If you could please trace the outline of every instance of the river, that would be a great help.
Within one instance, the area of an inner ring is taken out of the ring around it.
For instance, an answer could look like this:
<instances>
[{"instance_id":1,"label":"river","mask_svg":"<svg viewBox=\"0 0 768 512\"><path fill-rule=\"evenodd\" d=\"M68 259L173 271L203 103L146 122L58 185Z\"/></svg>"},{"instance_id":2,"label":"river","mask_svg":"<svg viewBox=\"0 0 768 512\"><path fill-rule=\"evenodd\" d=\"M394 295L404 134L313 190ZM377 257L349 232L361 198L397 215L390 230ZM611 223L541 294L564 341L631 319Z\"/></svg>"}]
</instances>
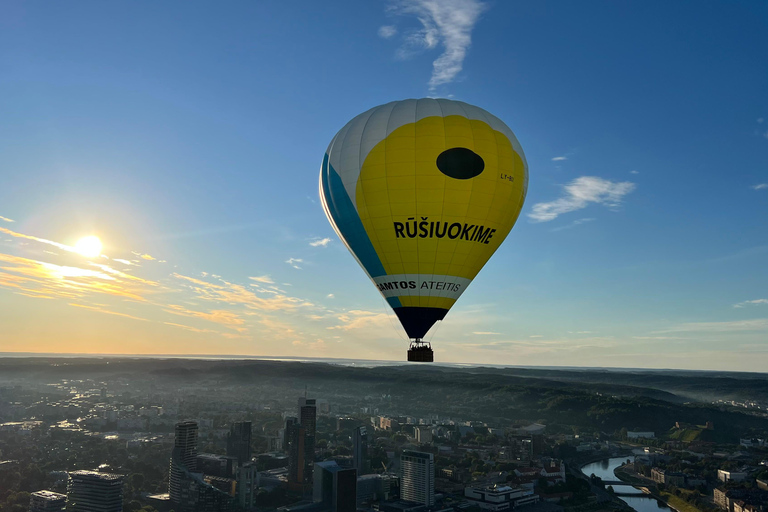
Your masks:
<instances>
[{"instance_id":1,"label":"river","mask_svg":"<svg viewBox=\"0 0 768 512\"><path fill-rule=\"evenodd\" d=\"M671 510L666 504L656 499L629 485L623 484L621 485L613 485L614 491L623 494L633 494L633 496L622 496L619 498L635 510L639 512L657 512L660 510ZM614 473L614 469L623 464L629 457L630 461L634 456L605 459L583 466L581 469L584 474L588 476L594 474L605 481L614 481L618 480Z\"/></svg>"}]
</instances>

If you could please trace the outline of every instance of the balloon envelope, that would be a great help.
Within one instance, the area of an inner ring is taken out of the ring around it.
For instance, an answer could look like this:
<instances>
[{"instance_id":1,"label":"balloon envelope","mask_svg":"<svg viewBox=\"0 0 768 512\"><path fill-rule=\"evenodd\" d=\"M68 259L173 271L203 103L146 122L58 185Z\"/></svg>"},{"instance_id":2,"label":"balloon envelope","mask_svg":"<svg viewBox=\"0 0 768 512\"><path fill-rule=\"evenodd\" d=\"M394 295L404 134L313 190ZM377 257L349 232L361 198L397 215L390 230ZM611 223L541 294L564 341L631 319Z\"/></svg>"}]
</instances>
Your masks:
<instances>
[{"instance_id":1,"label":"balloon envelope","mask_svg":"<svg viewBox=\"0 0 768 512\"><path fill-rule=\"evenodd\" d=\"M330 144L324 157L320 175L320 195L325 212L337 233L395 312L410 338L421 339L435 322L442 319L509 233L520 213L527 190L527 164L521 147L512 131L499 119L482 109L462 102L442 99L411 99L382 105L357 116L339 131Z\"/></svg>"}]
</instances>

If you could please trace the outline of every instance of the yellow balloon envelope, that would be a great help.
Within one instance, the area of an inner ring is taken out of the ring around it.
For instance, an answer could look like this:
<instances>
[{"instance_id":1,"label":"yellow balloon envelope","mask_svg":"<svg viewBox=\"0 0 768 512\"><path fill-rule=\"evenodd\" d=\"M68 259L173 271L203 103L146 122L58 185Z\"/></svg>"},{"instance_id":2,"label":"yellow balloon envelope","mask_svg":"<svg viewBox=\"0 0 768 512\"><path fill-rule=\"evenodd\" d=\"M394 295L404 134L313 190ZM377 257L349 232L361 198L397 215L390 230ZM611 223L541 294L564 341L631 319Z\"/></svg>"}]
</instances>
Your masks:
<instances>
[{"instance_id":1,"label":"yellow balloon envelope","mask_svg":"<svg viewBox=\"0 0 768 512\"><path fill-rule=\"evenodd\" d=\"M354 118L338 132L327 149L320 172L320 196L327 216L336 231L397 315L409 337L419 342L435 322L442 319L509 233L520 213L527 190L527 164L521 147L512 131L499 119L482 109L462 102L442 99L414 99L393 102L374 108Z\"/></svg>"}]
</instances>

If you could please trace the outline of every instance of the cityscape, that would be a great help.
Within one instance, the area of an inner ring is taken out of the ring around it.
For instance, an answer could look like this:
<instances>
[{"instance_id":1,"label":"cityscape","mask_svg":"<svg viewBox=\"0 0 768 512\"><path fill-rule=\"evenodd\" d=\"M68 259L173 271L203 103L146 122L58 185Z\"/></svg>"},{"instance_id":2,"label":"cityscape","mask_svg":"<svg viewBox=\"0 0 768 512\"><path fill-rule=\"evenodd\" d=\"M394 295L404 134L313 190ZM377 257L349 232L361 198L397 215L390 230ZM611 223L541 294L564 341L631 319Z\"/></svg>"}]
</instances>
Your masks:
<instances>
[{"instance_id":1,"label":"cityscape","mask_svg":"<svg viewBox=\"0 0 768 512\"><path fill-rule=\"evenodd\" d=\"M88 512L345 511L417 512L503 510L554 512L672 508L680 512L765 512L768 500L768 404L764 399L768 378L758 374L695 373L680 375L665 372L529 369L374 366L366 368L307 362L86 358L5 358L0 361L0 507L3 512ZM704 377L710 382L710 397L694 399L690 390Z\"/></svg>"}]
</instances>

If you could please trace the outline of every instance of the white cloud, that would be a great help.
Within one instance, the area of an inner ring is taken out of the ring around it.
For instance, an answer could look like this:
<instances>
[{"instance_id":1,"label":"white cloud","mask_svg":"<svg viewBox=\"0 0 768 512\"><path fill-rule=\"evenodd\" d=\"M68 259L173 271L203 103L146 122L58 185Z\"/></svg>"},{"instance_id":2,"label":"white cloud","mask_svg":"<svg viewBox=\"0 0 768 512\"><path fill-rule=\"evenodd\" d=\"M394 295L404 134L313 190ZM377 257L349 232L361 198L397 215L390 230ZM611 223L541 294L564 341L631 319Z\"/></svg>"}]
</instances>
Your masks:
<instances>
[{"instance_id":1,"label":"white cloud","mask_svg":"<svg viewBox=\"0 0 768 512\"><path fill-rule=\"evenodd\" d=\"M297 258L289 258L289 259L285 261L285 262L291 266L296 269L301 269L303 268L297 264L302 263L303 263L303 259Z\"/></svg>"},{"instance_id":2,"label":"white cloud","mask_svg":"<svg viewBox=\"0 0 768 512\"><path fill-rule=\"evenodd\" d=\"M756 190L760 190L768 188L768 183L762 183L758 184L751 186L752 189Z\"/></svg>"},{"instance_id":3,"label":"white cloud","mask_svg":"<svg viewBox=\"0 0 768 512\"><path fill-rule=\"evenodd\" d=\"M381 329L391 325L391 321L387 314L361 310L351 310L338 315L337 319L342 324L326 328L331 330L336 329L345 330L349 330L365 328L373 328L378 329L381 333Z\"/></svg>"},{"instance_id":4,"label":"white cloud","mask_svg":"<svg viewBox=\"0 0 768 512\"><path fill-rule=\"evenodd\" d=\"M551 159L553 161L563 161L567 160L567 157L563 156L559 156Z\"/></svg>"},{"instance_id":5,"label":"white cloud","mask_svg":"<svg viewBox=\"0 0 768 512\"><path fill-rule=\"evenodd\" d=\"M741 302L733 305L734 308L742 308L745 306L753 305L768 304L768 299L758 299L754 300L750 300Z\"/></svg>"},{"instance_id":6,"label":"white cloud","mask_svg":"<svg viewBox=\"0 0 768 512\"><path fill-rule=\"evenodd\" d=\"M612 182L599 177L589 176L582 176L564 186L565 196L550 202L538 203L533 206L533 212L527 215L536 222L547 222L555 219L560 215L585 208L591 203L600 204L614 208L620 205L624 196L635 189L635 184L630 182Z\"/></svg>"},{"instance_id":7,"label":"white cloud","mask_svg":"<svg viewBox=\"0 0 768 512\"><path fill-rule=\"evenodd\" d=\"M528 337L530 338L543 338L543 335L532 335L530 336Z\"/></svg>"},{"instance_id":8,"label":"white cloud","mask_svg":"<svg viewBox=\"0 0 768 512\"><path fill-rule=\"evenodd\" d=\"M270 276L269 275L266 275L262 276L255 276L249 277L249 279L260 283L270 284L274 284L274 282Z\"/></svg>"},{"instance_id":9,"label":"white cloud","mask_svg":"<svg viewBox=\"0 0 768 512\"><path fill-rule=\"evenodd\" d=\"M323 238L321 239L316 239L310 242L309 243L310 246L315 247L325 247L333 240L330 238Z\"/></svg>"},{"instance_id":10,"label":"white cloud","mask_svg":"<svg viewBox=\"0 0 768 512\"><path fill-rule=\"evenodd\" d=\"M385 39L389 39L394 36L397 32L397 28L392 25L386 25L379 28L378 33L379 37Z\"/></svg>"},{"instance_id":11,"label":"white cloud","mask_svg":"<svg viewBox=\"0 0 768 512\"><path fill-rule=\"evenodd\" d=\"M639 174L639 171L635 170L631 170L630 173L631 174L635 174L635 175Z\"/></svg>"},{"instance_id":12,"label":"white cloud","mask_svg":"<svg viewBox=\"0 0 768 512\"><path fill-rule=\"evenodd\" d=\"M389 10L397 14L415 16L423 28L408 33L405 37L404 43L398 51L398 57L405 59L442 44L444 51L433 63L433 71L429 83L430 91L434 91L438 86L451 83L462 70L464 60L471 43L471 33L481 14L487 5L478 0L392 0Z\"/></svg>"},{"instance_id":13,"label":"white cloud","mask_svg":"<svg viewBox=\"0 0 768 512\"><path fill-rule=\"evenodd\" d=\"M596 218L583 218L575 220L569 224L563 226L559 226L550 230L550 231L555 232L564 230L569 229L574 227L585 223L594 221Z\"/></svg>"},{"instance_id":14,"label":"white cloud","mask_svg":"<svg viewBox=\"0 0 768 512\"><path fill-rule=\"evenodd\" d=\"M329 293L326 297L327 298L335 298L335 295L333 293Z\"/></svg>"},{"instance_id":15,"label":"white cloud","mask_svg":"<svg viewBox=\"0 0 768 512\"><path fill-rule=\"evenodd\" d=\"M715 322L706 322L684 323L667 330L656 331L653 333L688 332L722 332L745 331L757 331L768 330L768 319L756 319L752 320L733 321Z\"/></svg>"},{"instance_id":16,"label":"white cloud","mask_svg":"<svg viewBox=\"0 0 768 512\"><path fill-rule=\"evenodd\" d=\"M478 332L474 332L471 334L478 335L499 335L502 333L487 331L476 331Z\"/></svg>"},{"instance_id":17,"label":"white cloud","mask_svg":"<svg viewBox=\"0 0 768 512\"><path fill-rule=\"evenodd\" d=\"M0 216L0 220L10 223L16 222L14 220L3 216Z\"/></svg>"}]
</instances>

